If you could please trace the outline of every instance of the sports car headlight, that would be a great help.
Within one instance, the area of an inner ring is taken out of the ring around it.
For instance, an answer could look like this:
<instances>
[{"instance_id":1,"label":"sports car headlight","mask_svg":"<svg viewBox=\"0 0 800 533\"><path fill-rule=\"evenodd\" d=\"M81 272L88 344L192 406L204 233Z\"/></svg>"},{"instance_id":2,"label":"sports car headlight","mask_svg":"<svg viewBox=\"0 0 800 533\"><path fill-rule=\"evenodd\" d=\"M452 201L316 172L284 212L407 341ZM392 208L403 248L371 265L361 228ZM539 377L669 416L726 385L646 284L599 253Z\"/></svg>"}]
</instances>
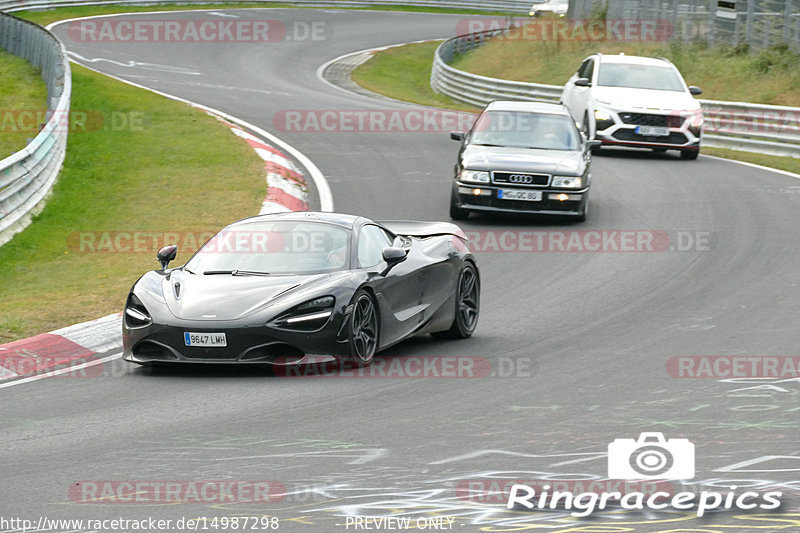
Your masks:
<instances>
[{"instance_id":1,"label":"sports car headlight","mask_svg":"<svg viewBox=\"0 0 800 533\"><path fill-rule=\"evenodd\" d=\"M152 319L146 308L138 297L131 292L125 305L124 317L125 323L128 328L132 329L144 327L149 325L152 323Z\"/></svg>"},{"instance_id":2,"label":"sports car headlight","mask_svg":"<svg viewBox=\"0 0 800 533\"><path fill-rule=\"evenodd\" d=\"M287 329L304 330L313 331L321 328L326 324L334 309L335 299L333 296L324 296L306 302L281 315L272 322L274 326Z\"/></svg>"},{"instance_id":3,"label":"sports car headlight","mask_svg":"<svg viewBox=\"0 0 800 533\"><path fill-rule=\"evenodd\" d=\"M484 171L462 170L460 174L460 178L462 182L479 183L489 183L490 181L489 172Z\"/></svg>"},{"instance_id":4,"label":"sports car headlight","mask_svg":"<svg viewBox=\"0 0 800 533\"><path fill-rule=\"evenodd\" d=\"M553 176L551 186L555 188L573 188L575 189L583 187L583 181L582 177L576 176Z\"/></svg>"}]
</instances>

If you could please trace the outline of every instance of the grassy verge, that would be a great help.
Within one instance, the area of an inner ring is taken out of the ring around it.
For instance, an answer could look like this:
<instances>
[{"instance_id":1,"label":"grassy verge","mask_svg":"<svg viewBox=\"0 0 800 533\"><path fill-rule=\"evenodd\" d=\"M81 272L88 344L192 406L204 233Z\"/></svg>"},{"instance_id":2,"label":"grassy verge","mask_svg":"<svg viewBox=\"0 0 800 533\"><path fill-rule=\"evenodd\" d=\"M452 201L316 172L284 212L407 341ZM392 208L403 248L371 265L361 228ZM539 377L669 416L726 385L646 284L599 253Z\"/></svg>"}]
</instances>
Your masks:
<instances>
[{"instance_id":1,"label":"grassy verge","mask_svg":"<svg viewBox=\"0 0 800 533\"><path fill-rule=\"evenodd\" d=\"M434 52L441 42L426 42L391 48L381 52L352 72L351 79L356 83L367 89L401 100L424 105L436 106L465 111L477 111L476 107L458 102L447 96L434 93L430 87L430 74Z\"/></svg>"},{"instance_id":2,"label":"grassy verge","mask_svg":"<svg viewBox=\"0 0 800 533\"><path fill-rule=\"evenodd\" d=\"M157 267L153 251L163 244L163 232L192 232L191 236L216 231L230 221L256 213L265 191L263 164L251 148L213 118L197 110L73 65L72 109L85 114L85 120L73 120L64 168L46 207L33 224L0 249L0 269L4 277L0 289L0 343L109 314L121 308L128 289L142 272ZM197 245L181 235L178 261L185 260ZM135 246L138 252L125 251ZM134 242L134 233L141 239Z\"/></svg>"},{"instance_id":3,"label":"grassy verge","mask_svg":"<svg viewBox=\"0 0 800 533\"><path fill-rule=\"evenodd\" d=\"M13 13L13 15L35 22L43 26L59 20L97 15L149 11L199 10L218 9L259 8L274 8L279 7L301 9L315 9L308 6L298 6L277 2L243 2L241 3L230 3L208 4L203 5L169 4L155 6L85 6L67 7L45 10L27 10ZM495 16L519 16L519 14L491 11L479 11L467 9L444 8L412 6L366 6L349 8L341 7L336 9L344 9L374 11L387 11L464 14L474 15L487 14Z\"/></svg>"},{"instance_id":4,"label":"grassy verge","mask_svg":"<svg viewBox=\"0 0 800 533\"><path fill-rule=\"evenodd\" d=\"M675 64L689 84L701 87L704 92L702 98L716 100L741 101L777 105L800 106L800 55L783 47L774 47L755 53L748 53L746 47L708 47L703 44L688 44L675 41L626 43L620 42L548 41L520 38L520 29L506 37L493 39L484 46L457 57L452 65L462 70L491 77L548 84L563 85L576 70L584 58L595 52L614 54L620 53L667 58ZM528 30L528 35L536 34Z\"/></svg>"},{"instance_id":5,"label":"grassy verge","mask_svg":"<svg viewBox=\"0 0 800 533\"><path fill-rule=\"evenodd\" d=\"M393 48L376 54L373 58L356 68L352 74L352 80L371 90L394 98L413 102L418 104L477 112L478 108L457 102L445 96L434 93L428 84L434 52L439 43L422 43ZM800 174L800 160L790 157L782 157L707 147L703 147L703 153L762 165ZM574 68L575 61L571 61L569 69ZM553 65L560 62L552 60ZM549 83L558 83L549 79Z\"/></svg>"},{"instance_id":6,"label":"grassy verge","mask_svg":"<svg viewBox=\"0 0 800 533\"><path fill-rule=\"evenodd\" d=\"M25 60L15 55L0 50L0 110L0 160L24 148L30 139L36 136L38 132L38 123L39 117L43 117L47 101L47 90L39 70L35 68Z\"/></svg>"}]
</instances>

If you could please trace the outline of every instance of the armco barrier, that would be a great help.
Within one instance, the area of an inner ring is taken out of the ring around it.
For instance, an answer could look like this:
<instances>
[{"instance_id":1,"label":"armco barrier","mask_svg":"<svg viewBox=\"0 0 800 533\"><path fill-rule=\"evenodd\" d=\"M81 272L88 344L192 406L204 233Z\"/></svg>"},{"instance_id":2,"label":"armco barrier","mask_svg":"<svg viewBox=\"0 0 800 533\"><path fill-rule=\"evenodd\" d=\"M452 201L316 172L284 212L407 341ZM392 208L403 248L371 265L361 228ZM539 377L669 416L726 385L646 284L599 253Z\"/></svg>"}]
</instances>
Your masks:
<instances>
[{"instance_id":1,"label":"armco barrier","mask_svg":"<svg viewBox=\"0 0 800 533\"><path fill-rule=\"evenodd\" d=\"M253 0L267 2L271 1L298 6L317 7L335 6L340 7L389 6L396 5L426 7L453 8L523 14L527 14L532 4L531 0L287 0ZM164 0L12 0L0 0L0 11L17 11L34 8L85 5L153 5L170 3ZM189 4L222 3L211 0L178 0L171 3Z\"/></svg>"},{"instance_id":2,"label":"armco barrier","mask_svg":"<svg viewBox=\"0 0 800 533\"><path fill-rule=\"evenodd\" d=\"M71 85L71 73L63 46L52 34L37 25L0 13L0 48L25 59L40 69L48 91L48 120L33 140L22 150L0 161L0 246L8 241L12 236L30 223L31 217L41 209L59 173L65 154L69 117Z\"/></svg>"},{"instance_id":3,"label":"armco barrier","mask_svg":"<svg viewBox=\"0 0 800 533\"><path fill-rule=\"evenodd\" d=\"M706 119L703 136L703 144L708 146L763 153L772 155L800 157L800 108L724 101L700 100ZM507 30L492 30L452 38L441 44L435 54L431 75L431 86L433 90L463 102L479 106L498 99L559 102L563 86L512 81L482 76L455 69L450 65L454 56L481 45L488 39Z\"/></svg>"}]
</instances>

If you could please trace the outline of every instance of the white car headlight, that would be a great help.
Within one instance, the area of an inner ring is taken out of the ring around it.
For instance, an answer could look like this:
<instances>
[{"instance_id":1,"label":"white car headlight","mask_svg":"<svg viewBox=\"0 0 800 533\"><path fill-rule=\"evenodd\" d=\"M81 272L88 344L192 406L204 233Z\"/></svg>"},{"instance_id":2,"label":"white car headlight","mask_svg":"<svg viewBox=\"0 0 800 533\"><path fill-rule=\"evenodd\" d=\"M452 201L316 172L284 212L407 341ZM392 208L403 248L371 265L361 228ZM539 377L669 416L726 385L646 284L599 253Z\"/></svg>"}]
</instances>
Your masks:
<instances>
[{"instance_id":1,"label":"white car headlight","mask_svg":"<svg viewBox=\"0 0 800 533\"><path fill-rule=\"evenodd\" d=\"M481 171L467 170L466 169L461 171L460 176L461 181L473 183L489 183L490 181L489 172L485 171Z\"/></svg>"},{"instance_id":2,"label":"white car headlight","mask_svg":"<svg viewBox=\"0 0 800 533\"><path fill-rule=\"evenodd\" d=\"M551 184L551 187L558 188L573 188L575 189L583 187L583 181L582 177L574 176L553 176Z\"/></svg>"},{"instance_id":3,"label":"white car headlight","mask_svg":"<svg viewBox=\"0 0 800 533\"><path fill-rule=\"evenodd\" d=\"M598 120L605 121L610 120L612 119L611 114L607 111L602 109L599 109L595 110L595 119Z\"/></svg>"}]
</instances>

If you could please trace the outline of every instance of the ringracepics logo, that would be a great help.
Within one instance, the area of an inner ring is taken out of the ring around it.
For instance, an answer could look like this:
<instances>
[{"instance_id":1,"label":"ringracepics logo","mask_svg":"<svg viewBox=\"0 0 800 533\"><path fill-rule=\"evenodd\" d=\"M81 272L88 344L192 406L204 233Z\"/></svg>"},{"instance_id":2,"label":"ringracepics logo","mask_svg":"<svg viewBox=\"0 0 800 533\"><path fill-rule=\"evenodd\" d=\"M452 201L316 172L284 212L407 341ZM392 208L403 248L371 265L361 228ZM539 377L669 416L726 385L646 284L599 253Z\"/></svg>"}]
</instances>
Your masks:
<instances>
[{"instance_id":1,"label":"ringracepics logo","mask_svg":"<svg viewBox=\"0 0 800 533\"><path fill-rule=\"evenodd\" d=\"M627 510L662 510L670 508L677 510L695 510L697 517L703 517L708 511L729 510L778 509L781 505L782 491L773 491L761 493L753 491L736 492L737 486L732 484L728 491L706 490L699 492L675 492L664 490L623 492L619 490L599 492L589 491L578 494L566 491L554 490L552 484L536 487L525 484L516 484L511 487L506 505L509 510L519 506L528 509L567 509L576 517L585 517L598 510L605 510L610 503ZM641 433L638 439L617 439L608 445L608 473L610 478L617 478L641 480L670 479L681 480L692 479L695 475L695 462L694 445L686 439L665 439L662 433Z\"/></svg>"},{"instance_id":2,"label":"ringracepics logo","mask_svg":"<svg viewBox=\"0 0 800 533\"><path fill-rule=\"evenodd\" d=\"M662 433L641 433L639 440L629 439L617 439L608 445L608 474L610 478L619 479L691 479L695 477L694 456L694 445L686 439L672 439L666 442Z\"/></svg>"},{"instance_id":3,"label":"ringracepics logo","mask_svg":"<svg viewBox=\"0 0 800 533\"><path fill-rule=\"evenodd\" d=\"M285 22L277 20L234 20L215 18L180 20L158 20L126 18L118 20L82 20L70 22L68 26L68 38L76 42L118 42L163 43L168 42L181 43L246 42L319 41L330 39L330 27L325 21L299 21Z\"/></svg>"}]
</instances>

